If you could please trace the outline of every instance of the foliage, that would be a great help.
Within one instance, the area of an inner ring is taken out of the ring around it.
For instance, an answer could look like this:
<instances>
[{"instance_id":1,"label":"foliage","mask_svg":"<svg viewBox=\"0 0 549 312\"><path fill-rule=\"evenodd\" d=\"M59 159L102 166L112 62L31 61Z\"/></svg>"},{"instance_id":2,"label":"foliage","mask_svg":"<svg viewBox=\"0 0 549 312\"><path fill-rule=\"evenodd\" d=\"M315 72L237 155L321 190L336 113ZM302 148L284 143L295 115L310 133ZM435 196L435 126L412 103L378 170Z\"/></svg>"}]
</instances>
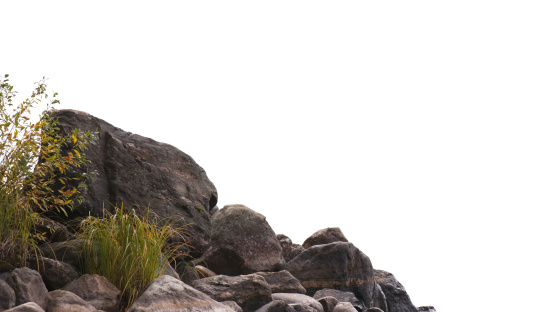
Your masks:
<instances>
[{"instance_id":1,"label":"foliage","mask_svg":"<svg viewBox=\"0 0 549 312\"><path fill-rule=\"evenodd\" d=\"M32 233L32 226L42 211L55 211L67 214L67 209L72 209L74 201L82 200L79 194L85 187L86 174L77 174L73 169L89 163L82 151L95 139L91 132L81 133L76 128L72 133L65 135L61 134L57 121L49 113L53 109L53 105L58 104L57 93L51 95L45 91L47 87L45 78L36 83L36 87L31 96L18 105L13 104L13 100L17 93L9 83L8 74L0 82L0 204L1 208L0 215L0 259L10 259L21 265L25 265L31 252L36 253L36 244L42 238L40 233ZM38 106L45 103L45 109L38 117L38 122L31 121L33 110Z\"/></svg>"},{"instance_id":2,"label":"foliage","mask_svg":"<svg viewBox=\"0 0 549 312\"><path fill-rule=\"evenodd\" d=\"M169 244L169 240L173 235L177 235L182 228L173 228L174 222L164 222L160 224L158 219L146 214L141 218L133 210L128 213L122 208L115 208L114 215L104 210L104 218L88 217L82 224L80 236L84 241L83 256L83 272L91 274L98 274L104 276L112 283L122 290L122 300L126 308L131 306L144 287L154 279L163 274L169 264L167 260L173 258L178 248Z\"/></svg>"}]
</instances>

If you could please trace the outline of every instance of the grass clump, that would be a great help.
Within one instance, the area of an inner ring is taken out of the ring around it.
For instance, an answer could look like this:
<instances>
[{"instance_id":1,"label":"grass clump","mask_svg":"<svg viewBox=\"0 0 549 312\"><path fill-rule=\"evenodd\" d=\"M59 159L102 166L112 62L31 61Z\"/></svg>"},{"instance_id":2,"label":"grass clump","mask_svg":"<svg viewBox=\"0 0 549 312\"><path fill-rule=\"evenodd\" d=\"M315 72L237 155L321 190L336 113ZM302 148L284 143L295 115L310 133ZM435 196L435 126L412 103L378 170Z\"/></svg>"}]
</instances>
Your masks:
<instances>
[{"instance_id":1,"label":"grass clump","mask_svg":"<svg viewBox=\"0 0 549 312\"><path fill-rule=\"evenodd\" d=\"M172 223L159 224L158 219L150 216L148 212L141 218L133 211L127 212L122 208L115 208L114 214L105 211L103 218L90 217L83 222L80 236L84 239L83 260L83 272L90 274L98 274L104 276L122 291L122 309L128 308L136 299L144 287L154 279L164 274L169 265L168 259L173 258L178 247L169 247L169 239L175 234L179 233L180 228L174 228Z\"/></svg>"}]
</instances>

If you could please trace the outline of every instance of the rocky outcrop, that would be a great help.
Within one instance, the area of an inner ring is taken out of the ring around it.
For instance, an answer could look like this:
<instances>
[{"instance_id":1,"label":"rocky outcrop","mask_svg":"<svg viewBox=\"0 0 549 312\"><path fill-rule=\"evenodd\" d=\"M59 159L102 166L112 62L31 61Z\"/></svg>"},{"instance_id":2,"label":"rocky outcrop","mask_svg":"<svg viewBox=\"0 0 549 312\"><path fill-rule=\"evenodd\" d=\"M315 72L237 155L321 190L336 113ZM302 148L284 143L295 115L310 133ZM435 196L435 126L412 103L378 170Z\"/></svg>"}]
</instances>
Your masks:
<instances>
[{"instance_id":1,"label":"rocky outcrop","mask_svg":"<svg viewBox=\"0 0 549 312\"><path fill-rule=\"evenodd\" d=\"M264 278L269 285L272 293L296 293L305 294L306 290L295 277L291 275L288 271L285 270L277 272L260 272L256 273Z\"/></svg>"},{"instance_id":2,"label":"rocky outcrop","mask_svg":"<svg viewBox=\"0 0 549 312\"><path fill-rule=\"evenodd\" d=\"M97 131L98 139L95 145L91 145L85 153L91 162L86 170L98 173L88 182L88 190L83 194L84 202L76 205L72 216L103 215L103 206L110 211L115 205L135 208L138 212L144 212L149 209L161 218L184 218L184 223L190 224L188 233L192 234L190 244L200 252L208 245L210 234L210 211L217 203L217 190L204 171L191 157L171 145L158 142L151 139L124 131L100 119L86 113L72 110L56 110L52 116L58 118L60 131L67 134L77 128L83 131Z\"/></svg>"},{"instance_id":3,"label":"rocky outcrop","mask_svg":"<svg viewBox=\"0 0 549 312\"><path fill-rule=\"evenodd\" d=\"M231 276L219 275L194 281L191 286L218 301L235 301L241 307L244 312L250 311L254 311L264 305L271 301L271 290L264 278L256 274L239 276Z\"/></svg>"},{"instance_id":4,"label":"rocky outcrop","mask_svg":"<svg viewBox=\"0 0 549 312\"><path fill-rule=\"evenodd\" d=\"M65 286L63 290L69 291L75 294L91 305L97 310L102 310L106 312L116 312L120 310L121 303L120 301L121 291L104 277L96 274L85 274L73 282Z\"/></svg>"},{"instance_id":5,"label":"rocky outcrop","mask_svg":"<svg viewBox=\"0 0 549 312\"><path fill-rule=\"evenodd\" d=\"M298 255L305 250L301 245L297 244L293 244L292 240L287 236L283 234L277 234L277 238L282 248L283 259L284 258L286 262L290 261Z\"/></svg>"},{"instance_id":6,"label":"rocky outcrop","mask_svg":"<svg viewBox=\"0 0 549 312\"><path fill-rule=\"evenodd\" d=\"M394 276L394 275L388 272L380 270L375 270L374 274L376 281L380 286L386 298L387 308L388 312L416 312L418 311L411 301L404 287Z\"/></svg>"},{"instance_id":7,"label":"rocky outcrop","mask_svg":"<svg viewBox=\"0 0 549 312\"><path fill-rule=\"evenodd\" d=\"M335 242L348 242L348 241L342 232L340 228L336 227L331 227L329 228L322 229L316 232L306 239L303 244L303 248L307 249L312 246L332 243Z\"/></svg>"},{"instance_id":8,"label":"rocky outcrop","mask_svg":"<svg viewBox=\"0 0 549 312\"><path fill-rule=\"evenodd\" d=\"M264 216L243 205L229 205L218 211L212 218L212 234L211 243L201 260L195 264L203 264L218 274L233 275L249 274L260 271L271 271L280 266L282 259L282 249L274 232Z\"/></svg>"}]
</instances>

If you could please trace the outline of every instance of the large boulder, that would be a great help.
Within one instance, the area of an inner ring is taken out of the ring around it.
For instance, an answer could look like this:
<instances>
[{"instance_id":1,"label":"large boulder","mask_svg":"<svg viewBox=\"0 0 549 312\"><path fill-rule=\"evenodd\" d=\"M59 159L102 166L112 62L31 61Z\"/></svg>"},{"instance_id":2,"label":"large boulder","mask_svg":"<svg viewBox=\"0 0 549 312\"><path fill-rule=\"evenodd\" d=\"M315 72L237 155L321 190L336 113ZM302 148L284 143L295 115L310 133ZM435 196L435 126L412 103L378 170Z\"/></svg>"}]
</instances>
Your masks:
<instances>
[{"instance_id":1,"label":"large boulder","mask_svg":"<svg viewBox=\"0 0 549 312\"><path fill-rule=\"evenodd\" d=\"M15 306L16 302L16 298L14 290L7 284L4 280L0 279L0 311L3 311L11 308Z\"/></svg>"},{"instance_id":2,"label":"large boulder","mask_svg":"<svg viewBox=\"0 0 549 312\"><path fill-rule=\"evenodd\" d=\"M296 311L307 311L324 312L323 306L316 300L306 295L293 293L276 293L272 295L272 300L281 300L285 302Z\"/></svg>"},{"instance_id":3,"label":"large boulder","mask_svg":"<svg viewBox=\"0 0 549 312\"><path fill-rule=\"evenodd\" d=\"M376 281L380 286L386 298L387 308L388 312L416 312L419 310L412 304L411 300L404 287L391 273L381 270L374 270L374 276Z\"/></svg>"},{"instance_id":4,"label":"large boulder","mask_svg":"<svg viewBox=\"0 0 549 312\"><path fill-rule=\"evenodd\" d=\"M78 296L98 310L102 310L108 312L118 312L120 309L120 303L121 291L104 277L96 274L84 274L79 278L65 286L62 290L70 291Z\"/></svg>"},{"instance_id":5,"label":"large boulder","mask_svg":"<svg viewBox=\"0 0 549 312\"><path fill-rule=\"evenodd\" d=\"M47 298L48 291L39 273L36 271L26 267L18 268L12 271L7 277L6 281L9 286L14 290L16 298L16 305L20 305L29 302L34 302L40 306L41 308L45 310L47 305Z\"/></svg>"},{"instance_id":6,"label":"large boulder","mask_svg":"<svg viewBox=\"0 0 549 312\"><path fill-rule=\"evenodd\" d=\"M47 243L40 246L39 247L41 254L45 257L53 259L67 263L75 267L80 267L80 262L81 252L84 245L84 241L80 239L71 240L62 242Z\"/></svg>"},{"instance_id":7,"label":"large boulder","mask_svg":"<svg viewBox=\"0 0 549 312\"><path fill-rule=\"evenodd\" d=\"M46 312L40 306L33 302L28 302L23 304L22 304L10 309L6 310L3 311L5 312Z\"/></svg>"},{"instance_id":8,"label":"large boulder","mask_svg":"<svg viewBox=\"0 0 549 312\"><path fill-rule=\"evenodd\" d=\"M71 282L77 279L80 275L74 266L70 264L53 259L42 257L38 259L39 260L34 259L29 262L29 267L39 272L46 286L50 291L59 289Z\"/></svg>"},{"instance_id":9,"label":"large boulder","mask_svg":"<svg viewBox=\"0 0 549 312\"><path fill-rule=\"evenodd\" d=\"M313 246L307 249L285 265L283 268L288 271L299 280L306 289L308 295L312 296L315 292L324 288L331 288L346 291L351 291L369 307L374 304L374 295L375 283L373 273L373 268L369 258L351 243L347 242L337 242L333 243Z\"/></svg>"},{"instance_id":10,"label":"large boulder","mask_svg":"<svg viewBox=\"0 0 549 312\"><path fill-rule=\"evenodd\" d=\"M234 276L262 271L273 271L281 265L282 257L282 249L274 232L267 222L265 216L243 205L229 205L218 211L212 218L212 233L210 246L201 259L195 264L203 264L218 274Z\"/></svg>"},{"instance_id":11,"label":"large boulder","mask_svg":"<svg viewBox=\"0 0 549 312\"><path fill-rule=\"evenodd\" d=\"M267 283L264 278L256 274L249 274L251 275L234 276L218 275L211 277L200 279L192 282L193 287L209 296L215 300L220 301L235 301L241 307L244 312L253 311L268 303L272 300L270 287Z\"/></svg>"},{"instance_id":12,"label":"large boulder","mask_svg":"<svg viewBox=\"0 0 549 312\"><path fill-rule=\"evenodd\" d=\"M346 238L339 227L331 227L323 229L316 232L306 239L303 244L303 248L307 249L312 246L317 245L326 244L336 242L349 242Z\"/></svg>"},{"instance_id":13,"label":"large boulder","mask_svg":"<svg viewBox=\"0 0 549 312\"><path fill-rule=\"evenodd\" d=\"M57 290L50 292L47 296L47 300L48 302L46 312L91 312L96 311L95 307L94 307L75 294L71 292L63 290Z\"/></svg>"},{"instance_id":14,"label":"large boulder","mask_svg":"<svg viewBox=\"0 0 549 312\"><path fill-rule=\"evenodd\" d=\"M92 176L88 184L88 190L83 194L84 200L81 204L76 204L71 217L94 215L103 216L103 208L113 211L113 206L122 206L131 207L142 213L149 209L161 218L184 219L184 223L190 224L188 233L192 235L190 244L200 252L209 242L210 232L210 210L216 206L218 196L215 186L208 178L205 171L189 156L173 146L155 141L151 139L119 129L108 123L87 113L71 110L57 110L52 112L53 117L58 118L60 131L64 134L71 133L76 127L82 131L97 131L98 137L96 144L90 145L84 154L91 162L88 167L80 170L96 171L97 175Z\"/></svg>"},{"instance_id":15,"label":"large boulder","mask_svg":"<svg viewBox=\"0 0 549 312\"><path fill-rule=\"evenodd\" d=\"M351 304L355 309L361 312L366 310L364 303L356 297L354 293L349 291L342 291L334 289L323 289L316 292L313 297L318 300L325 297L332 297L336 298L338 302L347 302Z\"/></svg>"},{"instance_id":16,"label":"large boulder","mask_svg":"<svg viewBox=\"0 0 549 312\"><path fill-rule=\"evenodd\" d=\"M301 285L299 281L287 271L283 270L278 272L259 272L255 274L259 275L264 277L266 281L269 285L272 293L296 293L305 294L306 292L305 288Z\"/></svg>"},{"instance_id":17,"label":"large boulder","mask_svg":"<svg viewBox=\"0 0 549 312\"><path fill-rule=\"evenodd\" d=\"M164 275L152 281L139 297L129 308L126 312L145 312L168 311L203 312L235 312L232 308L216 301L205 294L189 286L183 282L170 276Z\"/></svg>"},{"instance_id":18,"label":"large boulder","mask_svg":"<svg viewBox=\"0 0 549 312\"><path fill-rule=\"evenodd\" d=\"M355 308L351 303L347 302L340 302L334 307L333 312L359 312L359 310L355 309Z\"/></svg>"}]
</instances>

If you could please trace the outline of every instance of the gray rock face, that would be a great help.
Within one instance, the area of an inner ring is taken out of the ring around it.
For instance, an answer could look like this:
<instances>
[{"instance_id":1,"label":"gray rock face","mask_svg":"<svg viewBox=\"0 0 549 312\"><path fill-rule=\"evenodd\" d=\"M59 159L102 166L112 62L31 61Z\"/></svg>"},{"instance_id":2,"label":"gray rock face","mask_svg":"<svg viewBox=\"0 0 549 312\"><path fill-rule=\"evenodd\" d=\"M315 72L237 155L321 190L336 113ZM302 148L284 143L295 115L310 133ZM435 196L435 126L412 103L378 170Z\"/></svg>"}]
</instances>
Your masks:
<instances>
[{"instance_id":1,"label":"gray rock face","mask_svg":"<svg viewBox=\"0 0 549 312\"><path fill-rule=\"evenodd\" d=\"M373 303L375 284L372 265L370 259L351 243L345 242L335 242L335 243L313 246L306 250L291 261L286 264L283 268L296 277L307 290L307 294L312 296L315 292L324 288L338 289L355 293L367 306L371 306Z\"/></svg>"},{"instance_id":2,"label":"gray rock face","mask_svg":"<svg viewBox=\"0 0 549 312\"><path fill-rule=\"evenodd\" d=\"M419 312L420 311L435 312L436 312L436 309L432 306L421 306L417 308Z\"/></svg>"},{"instance_id":3,"label":"gray rock face","mask_svg":"<svg viewBox=\"0 0 549 312\"><path fill-rule=\"evenodd\" d=\"M104 277L96 274L85 274L76 280L70 283L63 288L63 290L69 291L75 294L91 305L97 310L102 310L108 312L118 312L120 309L120 301L121 291Z\"/></svg>"},{"instance_id":4,"label":"gray rock face","mask_svg":"<svg viewBox=\"0 0 549 312\"><path fill-rule=\"evenodd\" d=\"M312 246L316 245L327 244L335 242L349 242L346 238L339 227L332 227L328 228L322 229L313 234L303 242L303 248L307 249Z\"/></svg>"},{"instance_id":5,"label":"gray rock face","mask_svg":"<svg viewBox=\"0 0 549 312\"><path fill-rule=\"evenodd\" d=\"M385 271L379 270L375 270L374 273L376 281L380 286L384 293L386 298L387 308L389 312L416 312L418 311L411 301L403 285L390 273Z\"/></svg>"},{"instance_id":6,"label":"gray rock face","mask_svg":"<svg viewBox=\"0 0 549 312\"><path fill-rule=\"evenodd\" d=\"M334 309L333 312L358 312L358 311L351 303L347 302L341 302L337 304Z\"/></svg>"},{"instance_id":7,"label":"gray rock face","mask_svg":"<svg viewBox=\"0 0 549 312\"><path fill-rule=\"evenodd\" d=\"M0 311L6 310L11 308L15 306L16 302L16 298L14 290L7 284L4 280L0 279Z\"/></svg>"},{"instance_id":8,"label":"gray rock face","mask_svg":"<svg viewBox=\"0 0 549 312\"><path fill-rule=\"evenodd\" d=\"M332 289L323 289L316 292L313 297L318 300L321 298L330 296L336 298L338 302L342 303L343 302L347 302L351 304L355 309L361 312L366 310L364 303L356 297L354 293L349 291L343 291Z\"/></svg>"},{"instance_id":9,"label":"gray rock face","mask_svg":"<svg viewBox=\"0 0 549 312\"><path fill-rule=\"evenodd\" d=\"M7 284L14 290L16 298L16 305L18 305L29 302L34 302L39 305L42 309L46 309L48 291L39 273L36 271L26 267L18 268L12 271L8 276L6 280Z\"/></svg>"},{"instance_id":10,"label":"gray rock face","mask_svg":"<svg viewBox=\"0 0 549 312\"><path fill-rule=\"evenodd\" d=\"M129 308L126 312L146 312L169 311L202 312L233 312L233 309L214 300L205 294L189 286L183 282L170 276L164 275L155 279L144 291L141 295Z\"/></svg>"},{"instance_id":11,"label":"gray rock face","mask_svg":"<svg viewBox=\"0 0 549 312\"><path fill-rule=\"evenodd\" d=\"M323 306L324 310L324 312L333 312L333 310L338 303L339 303L337 299L335 297L329 296L325 296L327 297L318 298L317 301Z\"/></svg>"},{"instance_id":12,"label":"gray rock face","mask_svg":"<svg viewBox=\"0 0 549 312\"><path fill-rule=\"evenodd\" d=\"M47 312L92 312L96 310L93 306L88 303L78 296L71 292L62 290L56 290L51 292L47 295L48 299Z\"/></svg>"},{"instance_id":13,"label":"gray rock face","mask_svg":"<svg viewBox=\"0 0 549 312\"><path fill-rule=\"evenodd\" d=\"M269 225L264 216L243 205L229 205L218 211L212 218L212 237L210 246L202 258L197 264L205 263L207 267L218 274L233 275L249 274L260 271L271 271L280 266L282 259L282 249L274 232Z\"/></svg>"},{"instance_id":14,"label":"gray rock face","mask_svg":"<svg viewBox=\"0 0 549 312\"><path fill-rule=\"evenodd\" d=\"M287 236L283 234L277 234L277 238L282 248L283 259L284 258L286 262L290 261L298 255L305 250L301 245L297 244L293 244L291 239Z\"/></svg>"},{"instance_id":15,"label":"gray rock face","mask_svg":"<svg viewBox=\"0 0 549 312\"><path fill-rule=\"evenodd\" d=\"M223 301L221 303L231 308L233 311L238 312L243 312L242 308L234 301Z\"/></svg>"},{"instance_id":16,"label":"gray rock face","mask_svg":"<svg viewBox=\"0 0 549 312\"><path fill-rule=\"evenodd\" d=\"M75 267L79 267L80 263L80 253L83 247L83 241L79 239L74 239L76 240L72 240L61 242L49 243L39 246L39 250L40 249L43 256L52 259L64 262L69 264Z\"/></svg>"},{"instance_id":17,"label":"gray rock face","mask_svg":"<svg viewBox=\"0 0 549 312\"><path fill-rule=\"evenodd\" d=\"M285 302L286 301L280 300L273 300L273 301L263 306L254 312L294 312L296 311Z\"/></svg>"},{"instance_id":18,"label":"gray rock face","mask_svg":"<svg viewBox=\"0 0 549 312\"><path fill-rule=\"evenodd\" d=\"M79 273L73 265L52 259L43 257L37 261L35 260L30 261L29 267L39 272L46 286L50 291L59 289L71 282L75 280L79 277Z\"/></svg>"},{"instance_id":19,"label":"gray rock face","mask_svg":"<svg viewBox=\"0 0 549 312\"><path fill-rule=\"evenodd\" d=\"M366 312L383 312L385 311L381 309L376 307L373 307L368 309L367 308Z\"/></svg>"},{"instance_id":20,"label":"gray rock face","mask_svg":"<svg viewBox=\"0 0 549 312\"><path fill-rule=\"evenodd\" d=\"M193 287L209 296L215 300L220 301L235 301L241 307L244 312L250 311L254 311L264 305L271 301L271 290L264 278L256 274L249 274L251 275L233 276L219 275L201 279L192 282Z\"/></svg>"},{"instance_id":21,"label":"gray rock face","mask_svg":"<svg viewBox=\"0 0 549 312\"><path fill-rule=\"evenodd\" d=\"M6 312L46 312L40 306L33 302L29 302L22 304L10 309L3 311Z\"/></svg>"},{"instance_id":22,"label":"gray rock face","mask_svg":"<svg viewBox=\"0 0 549 312\"><path fill-rule=\"evenodd\" d=\"M265 279L271 288L271 293L296 293L305 294L306 292L305 288L301 285L299 281L287 271L283 270L278 272L261 272L255 273L265 278Z\"/></svg>"},{"instance_id":23,"label":"gray rock face","mask_svg":"<svg viewBox=\"0 0 549 312\"><path fill-rule=\"evenodd\" d=\"M218 196L215 186L208 178L204 170L188 155L170 145L154 141L154 140L124 131L100 119L83 112L71 110L57 110L52 114L59 119L59 126L62 133L71 133L75 127L83 131L98 131L98 141L84 153L91 162L88 167L89 172L95 171L99 174L88 182L88 190L84 195L84 203L75 206L74 216L87 216L90 211L92 215L101 216L103 207L110 209L115 205L135 208L139 213L149 209L161 218L185 218L184 223L190 224L188 233L192 233L190 244L200 252L208 244L210 235L210 209L216 206Z\"/></svg>"},{"instance_id":24,"label":"gray rock face","mask_svg":"<svg viewBox=\"0 0 549 312\"><path fill-rule=\"evenodd\" d=\"M324 312L322 305L316 300L311 297L302 294L288 293L276 293L272 295L272 300L281 300L285 302L290 306L296 311L307 311Z\"/></svg>"}]
</instances>

